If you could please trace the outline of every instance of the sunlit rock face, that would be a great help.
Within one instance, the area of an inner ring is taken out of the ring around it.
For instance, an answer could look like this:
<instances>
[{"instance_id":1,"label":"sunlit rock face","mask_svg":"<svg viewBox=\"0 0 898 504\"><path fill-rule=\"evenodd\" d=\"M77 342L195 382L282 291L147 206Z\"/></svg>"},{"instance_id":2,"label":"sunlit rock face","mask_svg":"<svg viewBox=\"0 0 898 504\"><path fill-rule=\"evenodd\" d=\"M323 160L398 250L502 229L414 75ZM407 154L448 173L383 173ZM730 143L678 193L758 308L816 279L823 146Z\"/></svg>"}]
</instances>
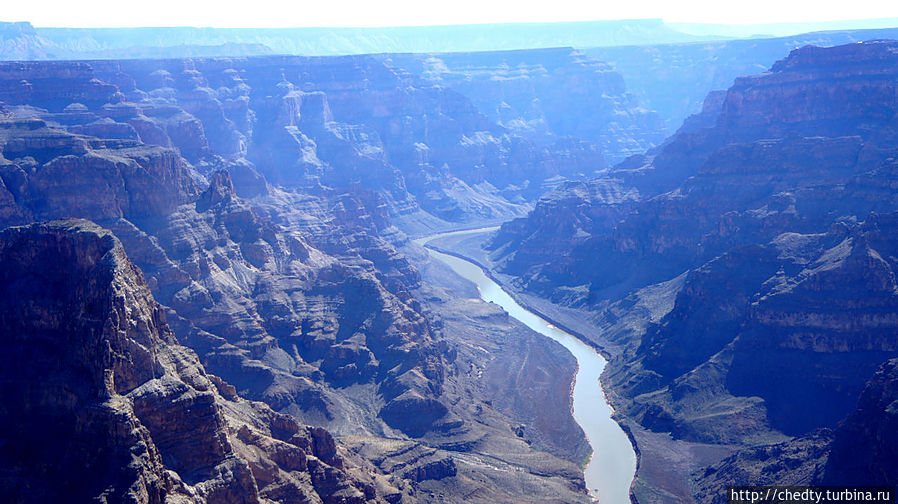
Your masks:
<instances>
[{"instance_id":1,"label":"sunlit rock face","mask_svg":"<svg viewBox=\"0 0 898 504\"><path fill-rule=\"evenodd\" d=\"M263 174L270 183L309 190L323 186L344 190L355 185L381 193L393 215L409 215L421 210L451 222L520 215L531 201L561 181L593 176L607 169L607 159L618 160L657 144L664 137L657 115L641 107L626 90L620 76L604 64L569 49L441 55L384 55L323 58L274 57L162 60L3 63L0 79L6 82L0 100L12 106L28 106L17 114L39 117L74 133L112 139L138 139L145 144L174 147L201 172L228 165L242 197L264 193Z\"/></svg>"},{"instance_id":2,"label":"sunlit rock face","mask_svg":"<svg viewBox=\"0 0 898 504\"><path fill-rule=\"evenodd\" d=\"M205 363L247 395L320 423L345 422L344 403L327 390L357 384L382 387L382 394L364 406L373 420L385 402L411 390L431 402L440 394L441 366L428 325L407 290L418 283L418 274L381 235L395 234L384 193L347 182L340 190L317 184L312 195L274 190L242 155L243 138L233 122L225 118L221 102L210 97L202 76L188 69L173 77L167 71L153 70L133 78L120 72L109 77L121 87L98 83L92 66L65 62L41 66L37 63L6 65L3 75L11 80L28 74L34 82L31 94L20 99L10 91L0 132L3 189L1 194L3 226L55 218L84 217L101 223L119 236L135 261L146 271L148 283L170 312L172 322L200 353ZM144 79L161 87L140 106L122 99L122 93L141 94L134 86ZM63 104L71 88L69 80L85 83L75 98L87 103ZM243 116L244 126L256 123L251 113L233 105ZM192 112L167 102L174 92ZM258 198L253 206L240 197L240 193ZM220 127L207 131L206 122Z\"/></svg>"},{"instance_id":3,"label":"sunlit rock face","mask_svg":"<svg viewBox=\"0 0 898 504\"><path fill-rule=\"evenodd\" d=\"M665 120L668 131L674 132L688 116L699 111L706 95L713 90L724 90L731 86L736 78L763 72L794 49L809 45L831 47L878 39L895 39L898 35L897 28L820 31L779 37L724 40L694 44L634 45L618 47L599 47L583 49L584 53L612 65L623 77L630 91L644 100L647 107L656 111Z\"/></svg>"},{"instance_id":4,"label":"sunlit rock face","mask_svg":"<svg viewBox=\"0 0 898 504\"><path fill-rule=\"evenodd\" d=\"M406 68L430 81L453 88L470 99L489 119L522 136L543 142L542 137L557 141L566 137L584 140L598 145L610 162L617 162L633 154L639 154L663 141L664 133L660 117L654 112L643 108L628 90L621 75L609 65L570 48L474 53L458 53L411 55L388 55L388 61Z\"/></svg>"},{"instance_id":5,"label":"sunlit rock face","mask_svg":"<svg viewBox=\"0 0 898 504\"><path fill-rule=\"evenodd\" d=\"M516 104L575 91L591 102L566 122L548 105L533 113L551 118L552 131L517 132L432 75L419 75L386 56L326 58L278 57L209 59L4 63L0 68L5 117L0 135L3 156L0 213L4 226L61 217L90 218L115 231L161 302L170 310L170 321L215 373L234 383L242 393L312 421L366 433L382 431L384 423L418 437L428 431L453 432L462 425L440 400L446 359L417 301L410 294L420 277L389 241L403 241L390 219L406 216L477 222L523 213L531 199L552 185L607 169L596 128L590 129L584 109L607 112L631 105L619 79L607 67L569 50L529 54L469 56L484 87L505 72L510 58L530 61L523 77L533 83L499 92ZM362 403L344 400L340 388L354 386L374 387L379 394ZM349 411L361 407L373 421L363 426L348 423ZM405 413L420 410L420 417L412 423ZM486 90L487 101L496 99L496 90Z\"/></svg>"},{"instance_id":6,"label":"sunlit rock face","mask_svg":"<svg viewBox=\"0 0 898 504\"><path fill-rule=\"evenodd\" d=\"M593 303L631 288L669 279L742 243L762 243L782 232L822 231L841 216L863 220L869 211L888 212L894 208L894 196L885 183L895 164L891 160L895 136L894 76L898 70L891 42L858 44L825 49L809 47L798 50L763 74L738 79L727 92L709 94L704 111L685 123L680 131L658 148L618 164L604 178L546 196L528 219L507 224L492 244L496 250L511 244L507 253L499 252L507 270L550 293L554 286L586 286L584 302ZM556 233L559 228L566 230L565 258L555 262L540 254L541 231Z\"/></svg>"},{"instance_id":7,"label":"sunlit rock face","mask_svg":"<svg viewBox=\"0 0 898 504\"><path fill-rule=\"evenodd\" d=\"M553 150L500 130L459 93L426 82L373 58L276 58L30 63L0 65L0 228L64 218L91 219L134 261L177 340L191 349L225 404L204 394L195 405L181 395L194 393L176 383L148 386L130 400L137 419L147 430L160 455L146 454L146 476L123 475L113 487L131 488L128 478L156 481L154 464L179 474L174 483L157 483L159 498L193 492L202 484L221 489L224 500L253 502L253 487L262 502L313 502L414 501L419 483L461 497L476 492L484 503L505 500L540 502L558 495L571 502L587 501L578 459L587 443L566 409L533 413L535 399L520 386L519 410L494 407L490 393L463 370L518 362L529 373L547 366L555 371L536 387L542 392L568 389L572 364L547 343L531 337L522 353L496 343L518 328L494 316L482 332L470 330L471 319L446 328L432 307L450 302L445 291L424 290L421 274L399 250L408 239L392 222L407 217L446 227L434 214L477 222L522 211L536 186L522 185L502 193L488 181L513 177L507 166L544 177L547 186L562 181L558 170L605 167L600 151L586 141L569 140L569 158L555 166ZM486 451L527 470L507 472L456 462L456 453L475 458ZM440 156L441 172L427 164L427 148L416 136L432 130L451 139ZM397 153L412 144L425 193L416 192ZM201 459L207 448L182 440L193 429L221 441L210 454L233 462ZM496 349L497 357L482 354L459 342L471 333ZM183 401L199 416L164 427ZM525 439L507 426L533 421ZM222 481L201 471L200 466L220 469ZM428 215L425 200L439 202L440 210ZM481 130L502 133L498 145ZM527 166L509 160L526 151ZM541 489L532 495L521 490L534 484ZM294 440L303 453L284 445Z\"/></svg>"}]
</instances>

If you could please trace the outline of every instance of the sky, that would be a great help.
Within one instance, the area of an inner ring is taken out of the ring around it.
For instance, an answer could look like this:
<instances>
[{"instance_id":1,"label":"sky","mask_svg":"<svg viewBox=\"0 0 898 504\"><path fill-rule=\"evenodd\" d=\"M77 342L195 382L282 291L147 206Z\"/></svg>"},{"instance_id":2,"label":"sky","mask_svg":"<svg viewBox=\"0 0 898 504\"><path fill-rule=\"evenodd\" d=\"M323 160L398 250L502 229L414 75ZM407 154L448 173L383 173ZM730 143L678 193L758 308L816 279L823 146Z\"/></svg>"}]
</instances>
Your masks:
<instances>
[{"instance_id":1,"label":"sky","mask_svg":"<svg viewBox=\"0 0 898 504\"><path fill-rule=\"evenodd\" d=\"M143 0L139 2L120 0L29 0L25 1L7 1L0 11L0 21L28 21L38 27L123 27L146 26L196 26L266 28L270 27L347 26L411 26L482 23L583 21L619 19L661 18L668 22L687 22L737 24L833 21L898 17L898 0L853 0L846 2L795 0L719 0L715 1L699 0L517 0L440 0L245 0L238 2L231 0Z\"/></svg>"}]
</instances>

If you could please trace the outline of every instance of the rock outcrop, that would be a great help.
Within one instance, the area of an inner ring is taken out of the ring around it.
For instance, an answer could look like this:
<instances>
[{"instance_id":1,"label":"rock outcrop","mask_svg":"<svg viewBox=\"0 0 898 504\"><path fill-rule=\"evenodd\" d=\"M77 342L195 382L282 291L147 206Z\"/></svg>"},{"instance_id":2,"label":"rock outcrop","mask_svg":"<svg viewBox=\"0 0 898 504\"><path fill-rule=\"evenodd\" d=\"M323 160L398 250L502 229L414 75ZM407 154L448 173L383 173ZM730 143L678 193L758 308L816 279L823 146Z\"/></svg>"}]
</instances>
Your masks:
<instances>
[{"instance_id":1,"label":"rock outcrop","mask_svg":"<svg viewBox=\"0 0 898 504\"><path fill-rule=\"evenodd\" d=\"M287 471L305 471L301 457L280 443L306 433L296 422L312 425L313 453L324 465L306 464L324 502L371 496L369 482L388 501L412 500L420 490L453 499L537 501L556 494L569 501L587 500L578 465L586 446L566 408L559 410L560 422L492 405L484 390L455 363L463 332L445 328L421 289L421 274L396 247L409 243L390 219L414 214L418 205L389 149L405 149L424 126L465 136L472 126L493 127L463 96L413 78L371 57L323 59L273 58L28 64L4 67L14 78L19 71L43 76L29 96L6 93L0 115L0 227L73 216L93 220L112 232L144 277L178 339L193 350L224 402L211 401L253 428L246 432L232 422L227 441L251 468L240 484L254 481L260 499L282 500L296 494ZM185 389L176 383L170 388L149 387L133 405L162 404L139 418L155 444L177 450L182 431L158 427ZM452 187L478 194L475 203L495 216L520 207L482 185L473 189L455 175ZM345 487L327 450L350 460L344 440L352 438L354 451L374 454L353 463L364 485ZM567 389L569 361L556 359L547 364L563 371L541 386ZM83 94L75 104L65 97L69 78L96 95ZM387 440L415 446L428 455L404 458ZM265 402L251 413L238 404L237 397ZM288 469L278 469L280 454L269 461L258 451L283 453ZM446 151L480 153L484 145L465 145ZM259 413L281 427L245 419ZM526 440L511 430L528 422ZM172 468L191 489L198 482ZM572 463L556 439L578 455ZM390 477L367 478L377 470L393 472ZM431 120L418 113L443 108ZM491 159L510 159L508 152L493 152ZM419 122L401 130L406 115ZM184 428L209 429L206 425L187 422ZM534 367L546 364L534 349ZM465 359L480 362L488 357L478 353Z\"/></svg>"},{"instance_id":2,"label":"rock outcrop","mask_svg":"<svg viewBox=\"0 0 898 504\"><path fill-rule=\"evenodd\" d=\"M505 270L535 285L547 284L543 292L550 295L552 286L583 287L584 302L593 304L632 289L665 280L695 267L742 243L764 243L783 231L822 231L842 215L863 219L869 211L888 212L894 208L894 196L879 181L893 170L889 152L894 148L894 87L889 77L897 71L890 42L874 42L826 49L809 47L797 50L763 75L738 79L725 95L710 95L704 112L692 120L662 146L644 156L636 156L614 167L607 177L591 183L620 188L606 194L560 190L534 209L531 219L508 224L492 244L506 260ZM540 254L541 230L553 228L548 222L591 221L594 214L616 212L620 215L578 232L572 226L562 246L570 259L557 264ZM554 201L577 198L580 210L569 216L553 209ZM621 213L621 193L640 201ZM594 257L603 257L602 264L595 268ZM515 244L506 251L500 249L508 243Z\"/></svg>"},{"instance_id":3,"label":"rock outcrop","mask_svg":"<svg viewBox=\"0 0 898 504\"><path fill-rule=\"evenodd\" d=\"M88 218L102 223L120 236L160 301L171 310L171 321L215 372L237 385L244 394L283 409L301 403L290 411L311 421L324 422L348 417L327 388L378 382L387 402L412 389L425 400L420 406L429 412L440 390L440 365L428 327L406 290L417 282L415 270L387 242L374 236L390 226L379 194L358 188L350 195L323 191L321 200L282 193L269 195L268 185L259 196L269 198L255 208L239 197L228 171L209 172L208 182L181 153L187 152L198 165L217 162L198 119L178 123L195 125L197 130L163 129L168 147L149 145L138 139L99 138L65 131L65 121L106 109L123 118L135 112L90 102L91 106L68 106L57 114L43 114L47 119L12 117L3 120L1 133L4 226L64 217ZM52 106L65 85L47 77L42 84L49 90L33 103ZM90 70L76 64L74 79L90 77ZM372 398L370 417L374 417L383 405ZM333 215L323 201L334 199ZM276 225L268 215L274 216L288 225Z\"/></svg>"},{"instance_id":4,"label":"rock outcrop","mask_svg":"<svg viewBox=\"0 0 898 504\"><path fill-rule=\"evenodd\" d=\"M598 322L615 330L622 351L610 362L606 375L618 411L650 431L671 433L675 440L744 448L706 478L745 478L745 482L804 481L821 476L825 460L814 462L812 454L836 453L825 434L849 414L861 432L874 432L880 422L876 414L852 413L867 381L884 361L898 356L894 236L898 204L891 182L898 145L896 86L898 63L895 41L879 41L828 48L799 48L761 75L739 78L726 93L709 95L704 112L686 122L677 134L656 149L614 166L606 178L561 188L540 201L527 219L507 223L492 241L494 258L501 261L504 271L521 277L521 285L571 306L592 310ZM669 307L661 311L647 307L651 323L626 312L640 301Z\"/></svg>"},{"instance_id":5,"label":"rock outcrop","mask_svg":"<svg viewBox=\"0 0 898 504\"><path fill-rule=\"evenodd\" d=\"M706 95L711 91L728 89L737 77L764 72L791 50L808 45L828 47L878 39L898 39L898 31L894 28L856 30L829 30L771 38L753 37L749 39L714 41L698 44L632 45L620 47L599 47L582 49L584 53L607 63L620 73L627 84L628 90L664 119L669 132L673 132L690 115L699 111Z\"/></svg>"},{"instance_id":6,"label":"rock outcrop","mask_svg":"<svg viewBox=\"0 0 898 504\"><path fill-rule=\"evenodd\" d=\"M898 441L895 437L895 419L894 402L898 400L896 360L892 359L882 364L866 385L858 400L856 407L835 429L821 429L788 442L745 449L696 474L696 497L699 502L718 503L726 502L725 489L736 481L742 484L767 485L889 486L898 472L895 464Z\"/></svg>"},{"instance_id":7,"label":"rock outcrop","mask_svg":"<svg viewBox=\"0 0 898 504\"><path fill-rule=\"evenodd\" d=\"M564 142L566 138L584 140L598 146L610 162L614 163L659 144L665 137L661 120L657 114L640 106L633 95L629 93L620 74L605 63L570 48L536 50L471 53L388 55L389 61L438 84L450 87L467 97L491 120L520 136L544 143L546 138ZM604 163L597 152L595 169L603 169ZM567 161L566 157L556 157L556 163Z\"/></svg>"},{"instance_id":8,"label":"rock outcrop","mask_svg":"<svg viewBox=\"0 0 898 504\"><path fill-rule=\"evenodd\" d=\"M837 485L860 484L871 485L889 485L898 473L898 440L895 435L896 412L895 407L898 400L898 361L891 359L883 364L867 384L858 401L856 409L835 429L830 453L821 480L824 484Z\"/></svg>"},{"instance_id":9,"label":"rock outcrop","mask_svg":"<svg viewBox=\"0 0 898 504\"><path fill-rule=\"evenodd\" d=\"M378 475L363 470L337 452L330 434L322 429L304 427L262 404L242 400L226 382L205 372L194 352L178 344L167 324L164 310L155 302L140 271L128 259L120 242L108 231L81 219L10 228L0 233L0 276L5 287L0 307L3 325L0 421L3 427L0 476L8 502L44 502L51 500L160 503L165 502L382 502L375 491Z\"/></svg>"},{"instance_id":10,"label":"rock outcrop","mask_svg":"<svg viewBox=\"0 0 898 504\"><path fill-rule=\"evenodd\" d=\"M358 186L381 195L391 215L406 218L410 227L439 219L461 222L523 215L529 202L561 181L593 176L607 169L606 155L615 160L661 141L658 119L650 112L638 107L617 75L605 65L570 49L553 50L433 55L423 59L404 55L357 56L334 58L273 57L65 62L0 63L0 101L19 108L18 115L37 117L68 132L119 141L138 140L145 144L177 149L202 174L224 167L233 174L238 194L251 197L266 191L266 182L316 192L324 187L343 192Z\"/></svg>"},{"instance_id":11,"label":"rock outcrop","mask_svg":"<svg viewBox=\"0 0 898 504\"><path fill-rule=\"evenodd\" d=\"M891 257L895 215L871 216L863 225L813 235L783 234L767 246L747 246L727 253L688 274L672 310L658 324L650 326L635 352L637 368L620 388L635 399L629 413L651 428L673 432L676 436L709 442L746 442L770 429L794 436L835 425L851 411L865 383L882 361L898 353L895 322L898 315L894 266L887 258Z\"/></svg>"}]
</instances>

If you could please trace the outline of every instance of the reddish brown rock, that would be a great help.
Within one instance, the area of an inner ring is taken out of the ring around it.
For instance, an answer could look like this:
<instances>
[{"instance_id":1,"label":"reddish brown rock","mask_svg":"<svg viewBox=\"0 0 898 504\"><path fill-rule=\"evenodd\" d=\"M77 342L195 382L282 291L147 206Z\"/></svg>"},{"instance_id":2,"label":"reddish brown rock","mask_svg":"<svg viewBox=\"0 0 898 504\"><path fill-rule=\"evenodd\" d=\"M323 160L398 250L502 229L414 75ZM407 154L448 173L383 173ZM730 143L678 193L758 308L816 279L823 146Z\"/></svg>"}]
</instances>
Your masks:
<instances>
[{"instance_id":1,"label":"reddish brown rock","mask_svg":"<svg viewBox=\"0 0 898 504\"><path fill-rule=\"evenodd\" d=\"M4 321L2 390L5 400L0 408L2 477L9 502L41 502L58 499L90 500L100 498L107 502L207 502L211 503L258 502L265 496L276 502L295 502L295 494L328 502L377 502L372 484L359 482L342 471L347 465L326 430L305 428L260 404L248 402L234 395L227 402L217 391L226 386L217 379L211 380L192 351L178 345L139 270L129 262L120 243L112 234L87 221L56 221L46 224L9 229L0 234L0 277L7 289L0 303L0 314Z\"/></svg>"}]
</instances>

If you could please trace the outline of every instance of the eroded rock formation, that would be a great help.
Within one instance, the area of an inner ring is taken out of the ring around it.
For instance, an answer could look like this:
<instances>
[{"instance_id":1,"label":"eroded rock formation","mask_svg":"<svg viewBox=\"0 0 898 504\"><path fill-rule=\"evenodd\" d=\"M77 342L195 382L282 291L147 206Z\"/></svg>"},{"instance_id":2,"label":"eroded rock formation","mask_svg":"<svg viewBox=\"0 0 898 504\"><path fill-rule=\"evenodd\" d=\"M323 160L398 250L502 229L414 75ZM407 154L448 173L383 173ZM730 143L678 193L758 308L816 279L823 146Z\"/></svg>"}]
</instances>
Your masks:
<instances>
[{"instance_id":1,"label":"eroded rock formation","mask_svg":"<svg viewBox=\"0 0 898 504\"><path fill-rule=\"evenodd\" d=\"M164 310L155 302L141 272L128 259L120 242L108 231L86 220L67 220L7 229L0 234L0 277L5 287L0 305L3 324L0 422L3 428L0 455L4 493L8 502L44 502L51 500L158 503L167 502L383 502L376 489L390 488L388 479L358 465L337 452L332 436L322 429L303 427L290 417L239 397L228 383L206 373L194 352L178 344L167 324Z\"/></svg>"},{"instance_id":2,"label":"eroded rock formation","mask_svg":"<svg viewBox=\"0 0 898 504\"><path fill-rule=\"evenodd\" d=\"M170 431L163 424L193 392L173 381L140 388L129 403L160 454L163 469L176 471L188 495L207 483L235 500L254 485L261 501L289 501L297 496L294 487L317 488L323 502L425 499L540 501L558 495L571 502L587 500L579 467L586 441L563 407L561 422L552 422L546 414L493 405L476 377L460 372L473 362L482 367L490 356L463 352L465 363L456 363L462 330L470 330L470 320L445 328L433 306L440 297L421 294L421 274L397 248L409 243L391 220L420 213L417 197L394 159L429 128L450 139L441 163L463 155L499 163L489 178L505 172L515 155L480 142L453 144L465 138L485 139L474 126L499 130L458 93L425 83L372 57L335 59L279 58L236 60L181 60L0 65L4 106L0 109L0 227L71 217L90 219L112 232L144 277L177 339L197 353L192 362L207 370L217 396L202 395L193 409L203 414ZM458 211L461 216L502 215L523 207L475 181L473 189L456 173L426 190L450 186L474 205ZM567 385L569 363L533 344L526 354L533 367L560 368L557 380L539 384L543 393ZM193 428L221 441L205 460L173 470L170 462L201 455L208 448L180 441ZM535 174L552 155L528 140L523 143L504 133L499 144L531 149L541 161L528 164ZM296 435L313 440L302 447L307 460L287 446ZM516 330L504 323L487 325L497 339ZM207 472L220 465L226 459L228 483ZM150 453L146 481L156 477ZM345 485L341 470L358 476ZM526 438L515 432L527 421ZM472 168L470 181L485 175ZM348 445L365 458L349 456ZM579 143L590 158L597 152ZM72 103L68 89L80 90Z\"/></svg>"},{"instance_id":3,"label":"eroded rock formation","mask_svg":"<svg viewBox=\"0 0 898 504\"><path fill-rule=\"evenodd\" d=\"M563 187L541 200L529 217L504 225L491 244L503 271L521 277L521 285L568 305L590 310L624 348L610 363L606 377L621 411L650 431L671 433L676 440L748 447L706 477L719 483L742 474L749 481L805 481L820 477L823 465L812 458L836 450L823 429L835 429L848 414L856 429L877 429L879 414L853 413L866 384L883 361L896 356L896 288L893 243L896 203L892 181L896 151L896 42L880 41L829 48L807 47L795 50L765 73L738 79L727 92L708 95L703 112L685 123L679 132L658 148L616 165L605 178ZM759 474L753 464L768 467Z\"/></svg>"}]
</instances>

